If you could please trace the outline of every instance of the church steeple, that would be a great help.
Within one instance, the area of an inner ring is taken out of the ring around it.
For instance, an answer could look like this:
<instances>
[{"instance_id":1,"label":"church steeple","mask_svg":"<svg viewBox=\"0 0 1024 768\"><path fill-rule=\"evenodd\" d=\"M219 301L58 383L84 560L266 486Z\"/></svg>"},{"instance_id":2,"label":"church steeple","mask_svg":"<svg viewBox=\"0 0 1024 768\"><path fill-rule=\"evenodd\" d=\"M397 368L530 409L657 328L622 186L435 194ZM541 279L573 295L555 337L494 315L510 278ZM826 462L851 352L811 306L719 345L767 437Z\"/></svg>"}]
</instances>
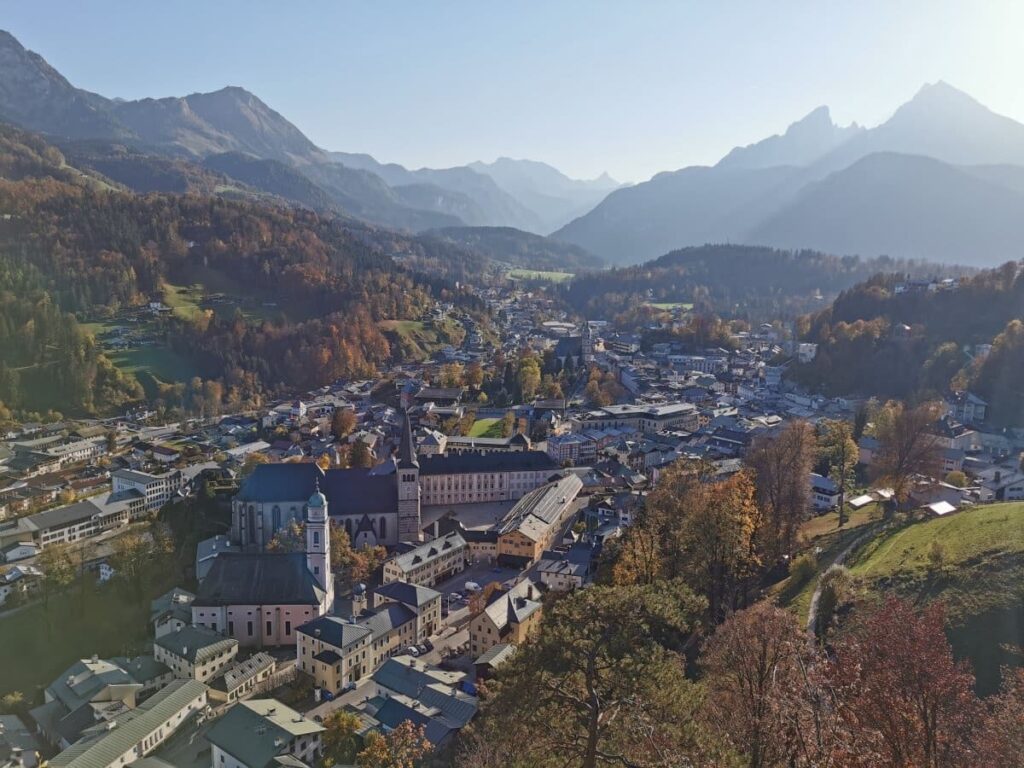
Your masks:
<instances>
[{"instance_id":1,"label":"church steeple","mask_svg":"<svg viewBox=\"0 0 1024 768\"><path fill-rule=\"evenodd\" d=\"M320 491L319 480L317 478L314 492L307 503L306 514L306 552L307 566L325 592L325 604L328 611L332 608L334 591L330 560L330 539L328 510L326 496Z\"/></svg>"},{"instance_id":2,"label":"church steeple","mask_svg":"<svg viewBox=\"0 0 1024 768\"><path fill-rule=\"evenodd\" d=\"M419 465L416 453L414 440L412 436L410 420L407 412L403 414L402 434L400 438L398 456L399 460L397 465L399 469L418 469Z\"/></svg>"}]
</instances>

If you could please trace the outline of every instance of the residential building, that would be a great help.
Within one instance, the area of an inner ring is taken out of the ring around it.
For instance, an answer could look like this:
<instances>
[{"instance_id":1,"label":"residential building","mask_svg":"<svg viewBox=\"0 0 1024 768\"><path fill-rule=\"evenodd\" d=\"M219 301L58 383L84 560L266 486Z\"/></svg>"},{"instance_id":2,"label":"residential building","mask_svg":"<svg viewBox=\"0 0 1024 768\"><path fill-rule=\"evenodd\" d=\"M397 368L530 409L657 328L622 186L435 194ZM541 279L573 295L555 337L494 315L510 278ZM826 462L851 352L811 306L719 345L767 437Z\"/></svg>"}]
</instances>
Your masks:
<instances>
[{"instance_id":1,"label":"residential building","mask_svg":"<svg viewBox=\"0 0 1024 768\"><path fill-rule=\"evenodd\" d=\"M175 587L152 601L150 607L150 621L153 626L155 638L159 638L167 634L175 632L191 624L191 605L195 598L195 595L179 587Z\"/></svg>"},{"instance_id":2,"label":"residential building","mask_svg":"<svg viewBox=\"0 0 1024 768\"><path fill-rule=\"evenodd\" d=\"M83 732L82 738L49 761L51 768L121 768L153 752L194 715L204 710L207 705L207 686L195 680L180 680L173 682L139 706L105 722L99 723Z\"/></svg>"},{"instance_id":3,"label":"residential building","mask_svg":"<svg viewBox=\"0 0 1024 768\"><path fill-rule=\"evenodd\" d=\"M169 667L177 678L198 680L205 683L216 677L225 669L233 664L238 652L239 642L202 627L186 626L176 631L162 635L154 641L154 658Z\"/></svg>"},{"instance_id":4,"label":"residential building","mask_svg":"<svg viewBox=\"0 0 1024 768\"><path fill-rule=\"evenodd\" d=\"M183 481L183 473L178 470L173 470L157 475L130 469L119 469L111 474L113 492L134 491L141 493L145 500L144 505L146 511L157 511L165 504L181 489Z\"/></svg>"},{"instance_id":5,"label":"residential building","mask_svg":"<svg viewBox=\"0 0 1024 768\"><path fill-rule=\"evenodd\" d=\"M237 661L210 683L209 698L212 703L228 704L249 696L259 688L265 686L276 670L276 659L264 652L259 652L242 661Z\"/></svg>"},{"instance_id":6,"label":"residential building","mask_svg":"<svg viewBox=\"0 0 1024 768\"><path fill-rule=\"evenodd\" d=\"M546 550L538 560L537 573L542 584L550 590L557 591L569 591L580 588L590 581L595 554L595 548L589 544L579 543L564 550Z\"/></svg>"},{"instance_id":7,"label":"residential building","mask_svg":"<svg viewBox=\"0 0 1024 768\"><path fill-rule=\"evenodd\" d=\"M838 506L840 494L839 487L831 478L815 473L810 473L810 481L812 501L815 511L822 512L830 510Z\"/></svg>"},{"instance_id":8,"label":"residential building","mask_svg":"<svg viewBox=\"0 0 1024 768\"><path fill-rule=\"evenodd\" d=\"M394 556L383 564L383 580L385 584L392 582L405 582L429 587L462 571L469 561L469 546L459 533L452 532Z\"/></svg>"},{"instance_id":9,"label":"residential building","mask_svg":"<svg viewBox=\"0 0 1024 768\"><path fill-rule=\"evenodd\" d=\"M404 605L415 613L414 642L419 643L441 630L441 594L428 587L416 584L403 582L391 582L378 587L372 596L372 607L376 609L390 603Z\"/></svg>"},{"instance_id":10,"label":"residential building","mask_svg":"<svg viewBox=\"0 0 1024 768\"><path fill-rule=\"evenodd\" d=\"M39 755L42 746L36 736L18 716L13 714L0 715L0 768L35 768L39 763Z\"/></svg>"},{"instance_id":11,"label":"residential building","mask_svg":"<svg viewBox=\"0 0 1024 768\"><path fill-rule=\"evenodd\" d=\"M274 699L252 699L233 706L215 722L205 736L212 746L211 768L269 768L273 766L290 766L294 768L307 768L316 764L322 753L322 736L324 727Z\"/></svg>"},{"instance_id":12,"label":"residential building","mask_svg":"<svg viewBox=\"0 0 1024 768\"><path fill-rule=\"evenodd\" d=\"M505 643L520 644L539 628L542 612L539 591L530 579L525 579L510 589L494 592L484 610L470 619L470 653L475 657L482 655L494 645Z\"/></svg>"},{"instance_id":13,"label":"residential building","mask_svg":"<svg viewBox=\"0 0 1024 768\"><path fill-rule=\"evenodd\" d=\"M453 505L518 499L546 482L551 475L559 469L559 465L542 451L518 451L514 452L426 456L420 462L419 472L422 503L426 505Z\"/></svg>"}]
</instances>

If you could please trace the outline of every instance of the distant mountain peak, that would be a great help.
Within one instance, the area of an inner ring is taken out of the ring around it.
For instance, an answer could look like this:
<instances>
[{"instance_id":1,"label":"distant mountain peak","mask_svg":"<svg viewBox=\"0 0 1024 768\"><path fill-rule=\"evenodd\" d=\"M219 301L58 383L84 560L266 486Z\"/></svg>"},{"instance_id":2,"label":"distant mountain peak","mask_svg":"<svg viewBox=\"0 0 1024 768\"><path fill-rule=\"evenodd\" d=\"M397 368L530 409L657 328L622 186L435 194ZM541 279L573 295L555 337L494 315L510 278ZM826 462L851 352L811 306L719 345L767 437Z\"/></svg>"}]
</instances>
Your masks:
<instances>
[{"instance_id":1,"label":"distant mountain peak","mask_svg":"<svg viewBox=\"0 0 1024 768\"><path fill-rule=\"evenodd\" d=\"M803 166L811 163L863 130L855 123L842 128L834 123L828 106L822 105L814 109L799 120L789 125L785 133L775 135L754 144L734 148L717 165L721 167L753 169L786 165Z\"/></svg>"}]
</instances>

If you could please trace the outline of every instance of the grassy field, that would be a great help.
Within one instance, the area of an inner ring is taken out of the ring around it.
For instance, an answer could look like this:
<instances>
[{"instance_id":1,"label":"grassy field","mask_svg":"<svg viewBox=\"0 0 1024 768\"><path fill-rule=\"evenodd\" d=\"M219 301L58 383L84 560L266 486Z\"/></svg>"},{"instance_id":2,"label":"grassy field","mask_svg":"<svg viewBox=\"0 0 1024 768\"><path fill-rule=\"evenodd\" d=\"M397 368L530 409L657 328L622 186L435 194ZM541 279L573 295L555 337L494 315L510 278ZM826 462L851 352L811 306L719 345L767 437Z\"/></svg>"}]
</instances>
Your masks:
<instances>
[{"instance_id":1,"label":"grassy field","mask_svg":"<svg viewBox=\"0 0 1024 768\"><path fill-rule=\"evenodd\" d=\"M559 283L567 281L574 277L573 273L554 271L544 271L524 269L511 269L508 274L510 278L514 279L546 281L550 282Z\"/></svg>"},{"instance_id":2,"label":"grassy field","mask_svg":"<svg viewBox=\"0 0 1024 768\"><path fill-rule=\"evenodd\" d=\"M162 287L163 303L172 308L175 316L185 320L189 320L201 311L201 303L205 296L205 287L199 283L188 286L180 286L167 283L163 283Z\"/></svg>"},{"instance_id":3,"label":"grassy field","mask_svg":"<svg viewBox=\"0 0 1024 768\"><path fill-rule=\"evenodd\" d=\"M122 370L136 374L148 373L165 382L186 381L198 374L197 370L190 360L167 347L153 345L115 351L108 353L112 361Z\"/></svg>"},{"instance_id":4,"label":"grassy field","mask_svg":"<svg viewBox=\"0 0 1024 768\"><path fill-rule=\"evenodd\" d=\"M461 324L450 319L441 321L440 325L412 320L385 320L380 322L379 327L397 344L402 360L424 360L432 356L447 344L457 346L461 343L465 333Z\"/></svg>"},{"instance_id":5,"label":"grassy field","mask_svg":"<svg viewBox=\"0 0 1024 768\"><path fill-rule=\"evenodd\" d=\"M1024 633L1024 503L1008 503L971 508L944 518L921 520L887 530L853 555L847 563L866 597L892 592L918 604L939 599L946 604L950 638L957 656L970 659L977 675L979 692L988 693L998 686L1000 665L1024 663L1020 650ZM938 567L929 561L934 542L941 544L942 558Z\"/></svg>"},{"instance_id":6,"label":"grassy field","mask_svg":"<svg viewBox=\"0 0 1024 768\"><path fill-rule=\"evenodd\" d=\"M469 437L498 438L502 437L502 419L495 418L476 419L469 433Z\"/></svg>"}]
</instances>

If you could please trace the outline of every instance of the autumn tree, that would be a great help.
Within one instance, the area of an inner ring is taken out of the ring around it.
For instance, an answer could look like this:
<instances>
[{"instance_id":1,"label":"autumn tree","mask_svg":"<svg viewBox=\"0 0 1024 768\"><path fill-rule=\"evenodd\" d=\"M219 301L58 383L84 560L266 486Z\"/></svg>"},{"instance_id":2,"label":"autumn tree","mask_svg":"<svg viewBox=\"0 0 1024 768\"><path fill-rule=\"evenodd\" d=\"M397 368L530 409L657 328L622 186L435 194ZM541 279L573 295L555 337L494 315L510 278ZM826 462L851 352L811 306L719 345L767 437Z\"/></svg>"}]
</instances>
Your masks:
<instances>
[{"instance_id":1,"label":"autumn tree","mask_svg":"<svg viewBox=\"0 0 1024 768\"><path fill-rule=\"evenodd\" d=\"M357 439L350 444L349 457L349 465L354 468L369 468L373 466L374 462L372 453L364 440Z\"/></svg>"},{"instance_id":2,"label":"autumn tree","mask_svg":"<svg viewBox=\"0 0 1024 768\"><path fill-rule=\"evenodd\" d=\"M323 753L323 761L329 761L334 765L350 765L355 761L361 745L361 740L358 732L362 725L358 716L353 712L343 709L337 709L330 713L323 721L324 732L322 737Z\"/></svg>"},{"instance_id":3,"label":"autumn tree","mask_svg":"<svg viewBox=\"0 0 1024 768\"><path fill-rule=\"evenodd\" d=\"M664 582L655 586L597 586L570 594L547 609L537 639L521 647L502 668L480 718L473 724L458 765L485 768L534 768L620 766L635 768L684 765L699 766L722 765L722 754L695 718L700 704L699 689L686 677L683 659L678 654L696 629L704 604L679 582Z\"/></svg>"},{"instance_id":4,"label":"autumn tree","mask_svg":"<svg viewBox=\"0 0 1024 768\"><path fill-rule=\"evenodd\" d=\"M827 666L817 647L809 644L794 615L765 601L734 614L719 627L704 649L700 662L708 693L706 716L744 757L749 768L771 768L775 766L827 766L831 755L845 736L845 729L836 714L835 695L825 674Z\"/></svg>"},{"instance_id":5,"label":"autumn tree","mask_svg":"<svg viewBox=\"0 0 1024 768\"><path fill-rule=\"evenodd\" d=\"M353 582L359 582L368 580L387 558L387 551L385 547L379 545L375 546L366 544L354 551L350 568L350 577Z\"/></svg>"},{"instance_id":6,"label":"autumn tree","mask_svg":"<svg viewBox=\"0 0 1024 768\"><path fill-rule=\"evenodd\" d=\"M810 474L815 463L816 441L813 429L807 422L797 420L789 423L776 435L757 438L747 454L747 462L756 475L757 502L762 518L758 527L758 538L767 563L774 563L794 552L798 530L810 512Z\"/></svg>"},{"instance_id":7,"label":"autumn tree","mask_svg":"<svg viewBox=\"0 0 1024 768\"><path fill-rule=\"evenodd\" d=\"M976 741L978 753L973 764L977 768L1017 768L1024 753L1024 669L1003 668L1003 684L999 692L985 700L985 714L979 725Z\"/></svg>"},{"instance_id":8,"label":"autumn tree","mask_svg":"<svg viewBox=\"0 0 1024 768\"><path fill-rule=\"evenodd\" d=\"M888 768L938 768L969 764L972 751L972 731L982 714L979 702L973 691L974 679L965 661L956 662L945 634L945 616L942 604L935 602L918 611L911 604L892 597L881 606L856 619L835 644L836 679L847 691L841 701L841 714L854 737L843 765Z\"/></svg>"},{"instance_id":9,"label":"autumn tree","mask_svg":"<svg viewBox=\"0 0 1024 768\"><path fill-rule=\"evenodd\" d=\"M332 416L331 430L336 440L342 441L350 435L356 428L358 421L356 416L353 410L346 408L336 408Z\"/></svg>"},{"instance_id":10,"label":"autumn tree","mask_svg":"<svg viewBox=\"0 0 1024 768\"><path fill-rule=\"evenodd\" d=\"M875 435L879 442L879 448L872 465L875 486L892 488L897 504L905 503L911 493L915 479L919 476L930 478L937 476L940 466L940 444L933 432L933 425L940 416L941 408L937 403L925 403L913 408L900 403L888 403L875 416Z\"/></svg>"},{"instance_id":11,"label":"autumn tree","mask_svg":"<svg viewBox=\"0 0 1024 768\"><path fill-rule=\"evenodd\" d=\"M304 523L291 518L282 528L275 532L272 538L267 542L266 550L272 552L306 552L305 531Z\"/></svg>"},{"instance_id":12,"label":"autumn tree","mask_svg":"<svg viewBox=\"0 0 1024 768\"><path fill-rule=\"evenodd\" d=\"M820 444L821 453L829 468L829 476L839 489L839 503L838 524L841 528L845 523L845 511L847 491L855 481L855 469L859 459L859 449L853 438L853 425L845 420L830 420L823 423Z\"/></svg>"},{"instance_id":13,"label":"autumn tree","mask_svg":"<svg viewBox=\"0 0 1024 768\"><path fill-rule=\"evenodd\" d=\"M540 365L536 357L531 354L523 354L520 358L518 372L518 384L523 402L529 402L533 400L537 393L542 379L541 374Z\"/></svg>"},{"instance_id":14,"label":"autumn tree","mask_svg":"<svg viewBox=\"0 0 1024 768\"><path fill-rule=\"evenodd\" d=\"M433 745L426 739L423 725L415 726L407 719L385 735L376 730L372 731L366 736L364 749L358 753L356 761L357 768L415 768L416 764L431 751Z\"/></svg>"}]
</instances>

